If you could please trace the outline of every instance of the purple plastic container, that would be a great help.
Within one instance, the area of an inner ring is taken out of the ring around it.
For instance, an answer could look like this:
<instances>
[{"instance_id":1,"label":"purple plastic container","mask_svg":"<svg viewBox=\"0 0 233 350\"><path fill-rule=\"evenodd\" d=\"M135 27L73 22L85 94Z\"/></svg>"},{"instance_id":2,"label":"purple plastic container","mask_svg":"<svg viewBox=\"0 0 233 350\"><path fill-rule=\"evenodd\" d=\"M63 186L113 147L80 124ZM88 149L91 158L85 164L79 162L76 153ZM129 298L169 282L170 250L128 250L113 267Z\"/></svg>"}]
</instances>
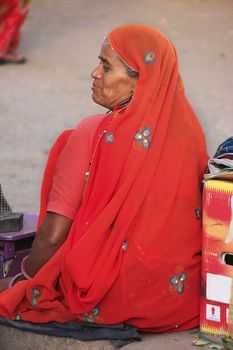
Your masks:
<instances>
[{"instance_id":1,"label":"purple plastic container","mask_svg":"<svg viewBox=\"0 0 233 350\"><path fill-rule=\"evenodd\" d=\"M23 227L20 231L0 233L0 279L7 277L12 276L20 272L22 259L28 254L34 238L36 231L38 216L33 214L24 213L23 223Z\"/></svg>"}]
</instances>

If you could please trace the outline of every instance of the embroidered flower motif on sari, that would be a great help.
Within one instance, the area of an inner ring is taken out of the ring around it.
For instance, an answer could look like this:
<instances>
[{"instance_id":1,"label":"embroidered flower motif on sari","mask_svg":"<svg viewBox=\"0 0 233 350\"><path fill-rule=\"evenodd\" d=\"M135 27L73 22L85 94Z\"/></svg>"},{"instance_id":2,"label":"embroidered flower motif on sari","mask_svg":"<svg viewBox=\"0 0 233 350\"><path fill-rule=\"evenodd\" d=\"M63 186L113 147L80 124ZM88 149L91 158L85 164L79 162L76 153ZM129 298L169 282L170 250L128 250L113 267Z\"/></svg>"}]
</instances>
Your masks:
<instances>
[{"instance_id":1,"label":"embroidered flower motif on sari","mask_svg":"<svg viewBox=\"0 0 233 350\"><path fill-rule=\"evenodd\" d=\"M147 64L151 63L155 61L156 57L155 53L151 51L150 51L146 53L144 57L144 60L146 64Z\"/></svg>"},{"instance_id":2,"label":"embroidered flower motif on sari","mask_svg":"<svg viewBox=\"0 0 233 350\"><path fill-rule=\"evenodd\" d=\"M37 288L33 288L32 291L32 306L34 307L38 304L38 300L41 295L41 293L39 289Z\"/></svg>"},{"instance_id":3,"label":"embroidered flower motif on sari","mask_svg":"<svg viewBox=\"0 0 233 350\"><path fill-rule=\"evenodd\" d=\"M138 142L140 142L143 146L144 148L148 149L150 146L150 138L151 132L149 128L146 128L141 131L138 131L135 136L134 139L135 140Z\"/></svg>"},{"instance_id":4,"label":"embroidered flower motif on sari","mask_svg":"<svg viewBox=\"0 0 233 350\"><path fill-rule=\"evenodd\" d=\"M186 273L184 272L180 274L181 275L171 277L170 280L170 284L175 287L176 291L180 294L183 294L184 290L184 284L186 280Z\"/></svg>"},{"instance_id":5,"label":"embroidered flower motif on sari","mask_svg":"<svg viewBox=\"0 0 233 350\"><path fill-rule=\"evenodd\" d=\"M18 321L22 320L22 318L20 314L18 312L15 316L15 320Z\"/></svg>"},{"instance_id":6,"label":"embroidered flower motif on sari","mask_svg":"<svg viewBox=\"0 0 233 350\"><path fill-rule=\"evenodd\" d=\"M14 258L7 260L3 260L3 274L4 278L6 277L9 271L11 266L14 261L15 258Z\"/></svg>"},{"instance_id":7,"label":"embroidered flower motif on sari","mask_svg":"<svg viewBox=\"0 0 233 350\"><path fill-rule=\"evenodd\" d=\"M128 242L126 239L123 243L122 248L123 251L126 251L128 248Z\"/></svg>"},{"instance_id":8,"label":"embroidered flower motif on sari","mask_svg":"<svg viewBox=\"0 0 233 350\"><path fill-rule=\"evenodd\" d=\"M89 177L89 171L86 171L84 175L84 179L86 183L87 182Z\"/></svg>"},{"instance_id":9,"label":"embroidered flower motif on sari","mask_svg":"<svg viewBox=\"0 0 233 350\"><path fill-rule=\"evenodd\" d=\"M106 142L109 143L113 143L114 141L114 133L110 132L106 135Z\"/></svg>"},{"instance_id":10,"label":"embroidered flower motif on sari","mask_svg":"<svg viewBox=\"0 0 233 350\"><path fill-rule=\"evenodd\" d=\"M95 323L96 322L96 318L99 314L100 311L98 307L94 308L88 313L82 314L80 316L86 321L91 323Z\"/></svg>"},{"instance_id":11,"label":"embroidered flower motif on sari","mask_svg":"<svg viewBox=\"0 0 233 350\"><path fill-rule=\"evenodd\" d=\"M195 210L195 214L198 221L199 220L201 219L201 212L200 208L196 208Z\"/></svg>"}]
</instances>

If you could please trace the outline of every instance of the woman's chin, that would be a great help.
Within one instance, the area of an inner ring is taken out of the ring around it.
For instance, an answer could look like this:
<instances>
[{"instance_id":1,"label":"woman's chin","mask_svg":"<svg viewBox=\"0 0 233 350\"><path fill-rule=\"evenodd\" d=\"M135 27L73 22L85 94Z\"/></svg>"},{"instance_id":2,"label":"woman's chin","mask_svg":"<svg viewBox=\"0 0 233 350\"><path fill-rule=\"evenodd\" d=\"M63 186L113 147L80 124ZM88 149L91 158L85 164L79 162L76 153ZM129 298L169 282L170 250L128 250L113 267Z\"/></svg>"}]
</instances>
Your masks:
<instances>
[{"instance_id":1,"label":"woman's chin","mask_svg":"<svg viewBox=\"0 0 233 350\"><path fill-rule=\"evenodd\" d=\"M99 100L97 95L96 97L96 95L93 91L92 95L92 99L96 104L100 104L101 100L100 102L100 98Z\"/></svg>"},{"instance_id":2,"label":"woman's chin","mask_svg":"<svg viewBox=\"0 0 233 350\"><path fill-rule=\"evenodd\" d=\"M109 108L112 108L108 106L102 101L100 100L102 99L98 99L98 96L97 98L93 92L92 97L93 102L94 102L99 105L105 108L111 109Z\"/></svg>"}]
</instances>

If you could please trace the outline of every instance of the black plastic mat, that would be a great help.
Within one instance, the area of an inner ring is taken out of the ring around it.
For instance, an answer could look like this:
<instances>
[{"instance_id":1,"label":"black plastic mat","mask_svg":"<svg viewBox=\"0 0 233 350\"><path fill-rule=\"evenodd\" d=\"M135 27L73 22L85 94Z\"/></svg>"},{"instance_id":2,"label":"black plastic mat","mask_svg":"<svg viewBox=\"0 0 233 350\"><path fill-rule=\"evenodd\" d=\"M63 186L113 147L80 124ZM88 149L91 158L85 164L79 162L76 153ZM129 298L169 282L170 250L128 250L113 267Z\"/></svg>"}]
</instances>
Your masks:
<instances>
[{"instance_id":1,"label":"black plastic mat","mask_svg":"<svg viewBox=\"0 0 233 350\"><path fill-rule=\"evenodd\" d=\"M67 323L62 323L52 322L44 324L32 323L27 322L19 320L15 321L10 320L6 318L0 316L0 324L6 326L16 328L25 331L41 334L59 337L67 337L77 339L82 341L103 340L109 340L113 345L117 347L121 347L125 345L134 341L140 341L143 339L139 333L138 329L132 326L122 324L112 325L103 325L97 324L83 323L75 321L71 321Z\"/></svg>"}]
</instances>

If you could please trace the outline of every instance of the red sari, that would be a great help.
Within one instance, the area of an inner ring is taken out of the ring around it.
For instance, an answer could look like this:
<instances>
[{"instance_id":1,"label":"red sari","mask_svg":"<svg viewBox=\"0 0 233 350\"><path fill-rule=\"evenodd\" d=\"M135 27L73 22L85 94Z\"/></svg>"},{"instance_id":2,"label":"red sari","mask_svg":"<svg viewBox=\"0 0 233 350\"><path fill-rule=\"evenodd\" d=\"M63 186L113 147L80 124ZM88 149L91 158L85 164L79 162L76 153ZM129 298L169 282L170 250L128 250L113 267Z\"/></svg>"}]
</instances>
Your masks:
<instances>
[{"instance_id":1,"label":"red sari","mask_svg":"<svg viewBox=\"0 0 233 350\"><path fill-rule=\"evenodd\" d=\"M27 16L29 11L30 5L30 0L0 0L0 53L3 54L15 49L18 47L20 40L20 28Z\"/></svg>"},{"instance_id":2,"label":"red sari","mask_svg":"<svg viewBox=\"0 0 233 350\"><path fill-rule=\"evenodd\" d=\"M113 48L122 59L140 75L133 98L125 110L115 110L101 121L94 138L89 178L84 193L82 204L77 213L67 239L59 250L32 280L20 282L0 295L0 314L8 318L43 323L51 321L65 322L69 320L79 320L107 324L123 322L136 326L146 331L157 332L169 330L183 330L198 326L199 320L201 228L200 214L201 200L201 182L207 159L205 141L201 127L186 98L179 73L176 52L169 40L158 31L150 27L141 25L126 25L112 31L108 37ZM48 192L52 183L53 171L51 164L55 164L59 151L54 157L52 153L47 168L42 192ZM65 134L58 142L56 150L62 149L69 135ZM46 207L46 194L43 195L42 218Z\"/></svg>"}]
</instances>

